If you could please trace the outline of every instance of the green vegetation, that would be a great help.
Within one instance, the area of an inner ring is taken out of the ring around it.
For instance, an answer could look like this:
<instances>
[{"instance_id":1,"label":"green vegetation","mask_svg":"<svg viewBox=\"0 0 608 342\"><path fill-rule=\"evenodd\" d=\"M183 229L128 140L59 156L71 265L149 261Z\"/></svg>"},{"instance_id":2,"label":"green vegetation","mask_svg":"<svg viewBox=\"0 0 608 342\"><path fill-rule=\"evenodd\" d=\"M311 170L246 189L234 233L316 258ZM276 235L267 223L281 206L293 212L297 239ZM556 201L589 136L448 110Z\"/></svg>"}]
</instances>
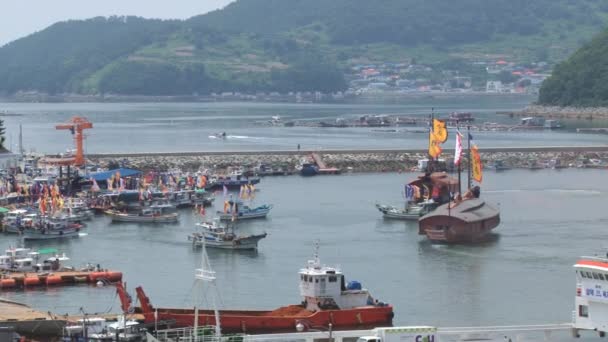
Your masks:
<instances>
[{"instance_id":1,"label":"green vegetation","mask_svg":"<svg viewBox=\"0 0 608 342\"><path fill-rule=\"evenodd\" d=\"M600 30L608 14L608 4L603 1L587 0L427 0L385 0L381 3L363 0L239 0L223 9L182 21L149 20L135 17L116 17L62 22L0 48L0 94L12 94L19 91L37 91L51 94L62 93L144 95L183 95L230 91L250 92L265 91L315 91L332 92L346 89L345 74L352 65L384 62L409 62L414 59L420 64L445 65L447 69L474 75L475 82L484 83L484 69L471 66L471 61L504 58L517 62L560 61ZM425 78L440 78L439 74L419 75Z\"/></svg>"},{"instance_id":2,"label":"green vegetation","mask_svg":"<svg viewBox=\"0 0 608 342\"><path fill-rule=\"evenodd\" d=\"M577 106L589 107L598 106L608 106L608 58L608 30L606 30L576 52L567 60L556 66L551 77L544 82L540 90L539 103L544 105Z\"/></svg>"}]
</instances>

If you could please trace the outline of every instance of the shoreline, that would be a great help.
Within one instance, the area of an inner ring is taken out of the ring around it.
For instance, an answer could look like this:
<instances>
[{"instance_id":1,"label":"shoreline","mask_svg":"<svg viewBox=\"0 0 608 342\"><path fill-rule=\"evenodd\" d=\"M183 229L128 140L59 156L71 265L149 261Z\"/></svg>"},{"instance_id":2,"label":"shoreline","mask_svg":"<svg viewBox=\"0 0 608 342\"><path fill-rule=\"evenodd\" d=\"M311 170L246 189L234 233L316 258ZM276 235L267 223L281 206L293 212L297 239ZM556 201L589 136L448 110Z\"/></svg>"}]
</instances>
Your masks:
<instances>
[{"instance_id":1,"label":"shoreline","mask_svg":"<svg viewBox=\"0 0 608 342\"><path fill-rule=\"evenodd\" d=\"M531 105L520 111L506 112L498 112L498 114L508 115L512 117L517 116L519 117L524 116L537 116L546 118L563 119L589 120L600 119L608 119L608 107L563 107L553 106Z\"/></svg>"},{"instance_id":2,"label":"shoreline","mask_svg":"<svg viewBox=\"0 0 608 342\"><path fill-rule=\"evenodd\" d=\"M237 151L215 152L169 152L118 154L96 154L87 156L88 164L94 164L106 167L119 165L144 171L166 171L174 169L190 172L194 172L204 169L220 172L236 167L247 167L252 168L262 164L291 171L304 159L310 159L311 152L320 155L328 167L337 168L344 172L404 172L417 170L418 160L427 158L426 149L401 150L332 150L310 151ZM485 169L490 169L492 165L501 165L506 168L536 169L545 168L608 168L608 146L583 146L579 147L553 146L554 147L506 148L483 148L480 152ZM453 150L445 149L442 156L448 166L452 163ZM466 163L466 153L463 159Z\"/></svg>"}]
</instances>

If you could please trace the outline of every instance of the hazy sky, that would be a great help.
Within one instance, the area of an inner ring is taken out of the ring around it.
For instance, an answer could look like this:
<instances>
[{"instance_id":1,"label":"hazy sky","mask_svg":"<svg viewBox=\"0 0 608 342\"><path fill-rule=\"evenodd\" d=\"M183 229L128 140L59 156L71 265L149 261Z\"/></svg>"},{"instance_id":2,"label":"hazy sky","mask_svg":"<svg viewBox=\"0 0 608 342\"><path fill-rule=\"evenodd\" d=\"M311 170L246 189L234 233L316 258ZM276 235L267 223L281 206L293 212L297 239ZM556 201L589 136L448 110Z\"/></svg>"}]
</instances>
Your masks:
<instances>
[{"instance_id":1,"label":"hazy sky","mask_svg":"<svg viewBox=\"0 0 608 342\"><path fill-rule=\"evenodd\" d=\"M183 19L223 7L234 0L173 0L169 1L163 0L0 0L0 46L9 42L45 28L56 22L71 19L81 19L99 16L122 15L133 15L151 18L172 18Z\"/></svg>"}]
</instances>

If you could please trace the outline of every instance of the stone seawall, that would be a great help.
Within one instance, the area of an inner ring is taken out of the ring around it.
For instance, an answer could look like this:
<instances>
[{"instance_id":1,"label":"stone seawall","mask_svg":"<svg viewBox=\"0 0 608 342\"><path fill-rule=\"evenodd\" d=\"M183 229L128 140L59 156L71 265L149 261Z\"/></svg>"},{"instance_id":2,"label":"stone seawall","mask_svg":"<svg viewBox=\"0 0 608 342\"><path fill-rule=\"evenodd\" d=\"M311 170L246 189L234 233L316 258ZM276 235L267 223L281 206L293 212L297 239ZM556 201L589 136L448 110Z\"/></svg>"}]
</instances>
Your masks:
<instances>
[{"instance_id":1,"label":"stone seawall","mask_svg":"<svg viewBox=\"0 0 608 342\"><path fill-rule=\"evenodd\" d=\"M195 171L203 169L224 170L230 167L243 166L255 167L260 164L264 164L275 167L281 167L285 170L293 170L302 160L309 159L310 152L302 151L270 151L264 152L242 151L240 152L200 152L160 153L120 155L92 155L88 157L89 162L105 167L114 167L119 165L144 170L165 171L171 169L180 169L186 171ZM481 150L481 156L485 166L489 167L497 161L508 167L516 168L571 167L586 167L600 168L608 166L608 147L540 147L535 149L517 148L497 148ZM341 151L333 150L316 152L321 156L328 167L334 167L353 172L395 172L415 170L418 160L426 158L425 150L409 150ZM449 165L454 150L444 150L444 157Z\"/></svg>"}]
</instances>

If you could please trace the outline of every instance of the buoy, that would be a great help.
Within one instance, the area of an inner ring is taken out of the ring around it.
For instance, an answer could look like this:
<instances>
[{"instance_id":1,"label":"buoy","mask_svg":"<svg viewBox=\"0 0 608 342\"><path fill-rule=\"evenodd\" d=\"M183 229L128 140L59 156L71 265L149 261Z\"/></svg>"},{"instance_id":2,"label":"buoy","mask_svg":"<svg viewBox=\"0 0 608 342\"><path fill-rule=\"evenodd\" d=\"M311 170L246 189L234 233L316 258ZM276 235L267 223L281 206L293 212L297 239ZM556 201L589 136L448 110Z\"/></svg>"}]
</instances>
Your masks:
<instances>
[{"instance_id":1,"label":"buoy","mask_svg":"<svg viewBox=\"0 0 608 342\"><path fill-rule=\"evenodd\" d=\"M41 284L41 280L37 277L26 277L24 280L24 285L27 286L34 286L39 285Z\"/></svg>"},{"instance_id":2,"label":"buoy","mask_svg":"<svg viewBox=\"0 0 608 342\"><path fill-rule=\"evenodd\" d=\"M0 288L12 288L16 286L16 282L15 279L2 279L0 282Z\"/></svg>"},{"instance_id":3,"label":"buoy","mask_svg":"<svg viewBox=\"0 0 608 342\"><path fill-rule=\"evenodd\" d=\"M57 285L62 283L62 279L61 276L55 275L48 275L46 279L46 285Z\"/></svg>"}]
</instances>

